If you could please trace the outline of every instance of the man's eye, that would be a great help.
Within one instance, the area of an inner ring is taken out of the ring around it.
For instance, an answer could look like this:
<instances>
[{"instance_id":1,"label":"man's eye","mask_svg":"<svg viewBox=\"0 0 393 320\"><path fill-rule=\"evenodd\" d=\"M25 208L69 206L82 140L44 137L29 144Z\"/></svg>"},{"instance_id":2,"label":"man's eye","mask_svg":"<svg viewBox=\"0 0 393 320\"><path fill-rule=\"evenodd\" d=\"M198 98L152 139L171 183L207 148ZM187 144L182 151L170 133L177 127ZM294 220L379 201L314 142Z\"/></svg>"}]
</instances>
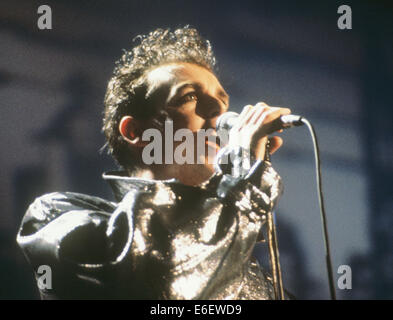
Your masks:
<instances>
[{"instance_id":1,"label":"man's eye","mask_svg":"<svg viewBox=\"0 0 393 320\"><path fill-rule=\"evenodd\" d=\"M179 102L184 103L191 101L197 101L198 99L196 93L192 92L185 94L180 100L182 100Z\"/></svg>"}]
</instances>

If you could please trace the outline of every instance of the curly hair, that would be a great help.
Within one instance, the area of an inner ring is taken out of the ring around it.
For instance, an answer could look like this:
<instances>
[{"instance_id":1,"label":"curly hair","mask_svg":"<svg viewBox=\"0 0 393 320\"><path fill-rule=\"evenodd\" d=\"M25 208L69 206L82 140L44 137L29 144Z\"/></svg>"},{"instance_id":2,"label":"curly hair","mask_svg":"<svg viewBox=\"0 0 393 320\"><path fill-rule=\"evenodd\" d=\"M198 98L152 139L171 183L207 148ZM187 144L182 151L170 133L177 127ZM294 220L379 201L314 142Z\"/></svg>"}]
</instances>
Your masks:
<instances>
[{"instance_id":1,"label":"curly hair","mask_svg":"<svg viewBox=\"0 0 393 320\"><path fill-rule=\"evenodd\" d=\"M105 106L103 122L103 130L107 140L106 144L108 151L123 168L130 169L138 164L128 145L119 132L119 123L123 116L130 115L138 119L153 118L157 112L152 104L148 102L146 76L149 71L159 66L175 62L187 62L196 64L206 68L212 73L215 65L215 59L210 42L201 37L197 30L187 26L172 32L168 29L157 29L147 35L137 36L134 40L138 38L141 42L129 51L124 50L124 54L117 62L112 76L109 81L104 101Z\"/></svg>"}]
</instances>

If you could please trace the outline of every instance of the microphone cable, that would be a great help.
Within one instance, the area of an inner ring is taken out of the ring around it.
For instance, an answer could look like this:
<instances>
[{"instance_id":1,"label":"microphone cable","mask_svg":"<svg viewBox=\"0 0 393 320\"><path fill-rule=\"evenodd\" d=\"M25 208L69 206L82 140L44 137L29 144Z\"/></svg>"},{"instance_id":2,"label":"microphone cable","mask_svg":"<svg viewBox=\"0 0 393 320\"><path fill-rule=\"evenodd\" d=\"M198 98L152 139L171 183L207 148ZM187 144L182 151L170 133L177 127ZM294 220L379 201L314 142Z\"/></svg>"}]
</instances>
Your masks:
<instances>
[{"instance_id":1,"label":"microphone cable","mask_svg":"<svg viewBox=\"0 0 393 320\"><path fill-rule=\"evenodd\" d=\"M323 234L325 249L325 255L328 277L329 283L330 295L332 300L336 300L336 295L334 283L333 273L329 242L327 222L324 204L324 200L322 190L322 183L321 168L318 142L314 128L308 120L303 117L301 117L300 121L307 126L311 136L314 148L315 163L316 175L316 180L318 192L318 196L320 211L321 219L323 230Z\"/></svg>"}]
</instances>

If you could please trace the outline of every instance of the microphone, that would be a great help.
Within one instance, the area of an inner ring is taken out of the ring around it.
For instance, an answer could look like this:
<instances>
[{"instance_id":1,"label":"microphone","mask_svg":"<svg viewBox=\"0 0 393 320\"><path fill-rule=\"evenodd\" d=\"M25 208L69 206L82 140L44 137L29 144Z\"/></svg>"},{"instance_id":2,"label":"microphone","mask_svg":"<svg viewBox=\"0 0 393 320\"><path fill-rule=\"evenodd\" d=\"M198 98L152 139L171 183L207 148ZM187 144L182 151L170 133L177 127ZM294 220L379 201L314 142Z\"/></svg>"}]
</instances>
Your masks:
<instances>
[{"instance_id":1,"label":"microphone","mask_svg":"<svg viewBox=\"0 0 393 320\"><path fill-rule=\"evenodd\" d=\"M222 130L224 130L228 131L237 123L239 114L235 112L227 112L225 113L224 113L220 116L219 117L216 122L216 131L218 132ZM296 126L300 126L304 124L302 120L302 116L296 115L284 115L274 121L276 122L277 120L279 126L283 129L291 128L292 127Z\"/></svg>"}]
</instances>

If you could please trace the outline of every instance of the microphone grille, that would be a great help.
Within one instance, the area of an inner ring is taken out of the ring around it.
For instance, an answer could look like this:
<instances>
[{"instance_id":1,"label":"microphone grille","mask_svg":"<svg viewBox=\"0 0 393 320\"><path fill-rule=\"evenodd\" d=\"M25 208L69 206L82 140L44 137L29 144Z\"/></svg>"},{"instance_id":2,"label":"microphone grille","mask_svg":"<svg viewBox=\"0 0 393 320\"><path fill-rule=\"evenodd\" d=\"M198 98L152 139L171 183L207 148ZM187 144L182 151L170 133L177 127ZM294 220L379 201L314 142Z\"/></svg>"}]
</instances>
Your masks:
<instances>
[{"instance_id":1,"label":"microphone grille","mask_svg":"<svg viewBox=\"0 0 393 320\"><path fill-rule=\"evenodd\" d=\"M234 112L227 112L225 113L224 113L220 116L219 117L216 122L216 129L217 131L224 130L229 130L233 127L236 122L236 120L239 115L238 113Z\"/></svg>"}]
</instances>

